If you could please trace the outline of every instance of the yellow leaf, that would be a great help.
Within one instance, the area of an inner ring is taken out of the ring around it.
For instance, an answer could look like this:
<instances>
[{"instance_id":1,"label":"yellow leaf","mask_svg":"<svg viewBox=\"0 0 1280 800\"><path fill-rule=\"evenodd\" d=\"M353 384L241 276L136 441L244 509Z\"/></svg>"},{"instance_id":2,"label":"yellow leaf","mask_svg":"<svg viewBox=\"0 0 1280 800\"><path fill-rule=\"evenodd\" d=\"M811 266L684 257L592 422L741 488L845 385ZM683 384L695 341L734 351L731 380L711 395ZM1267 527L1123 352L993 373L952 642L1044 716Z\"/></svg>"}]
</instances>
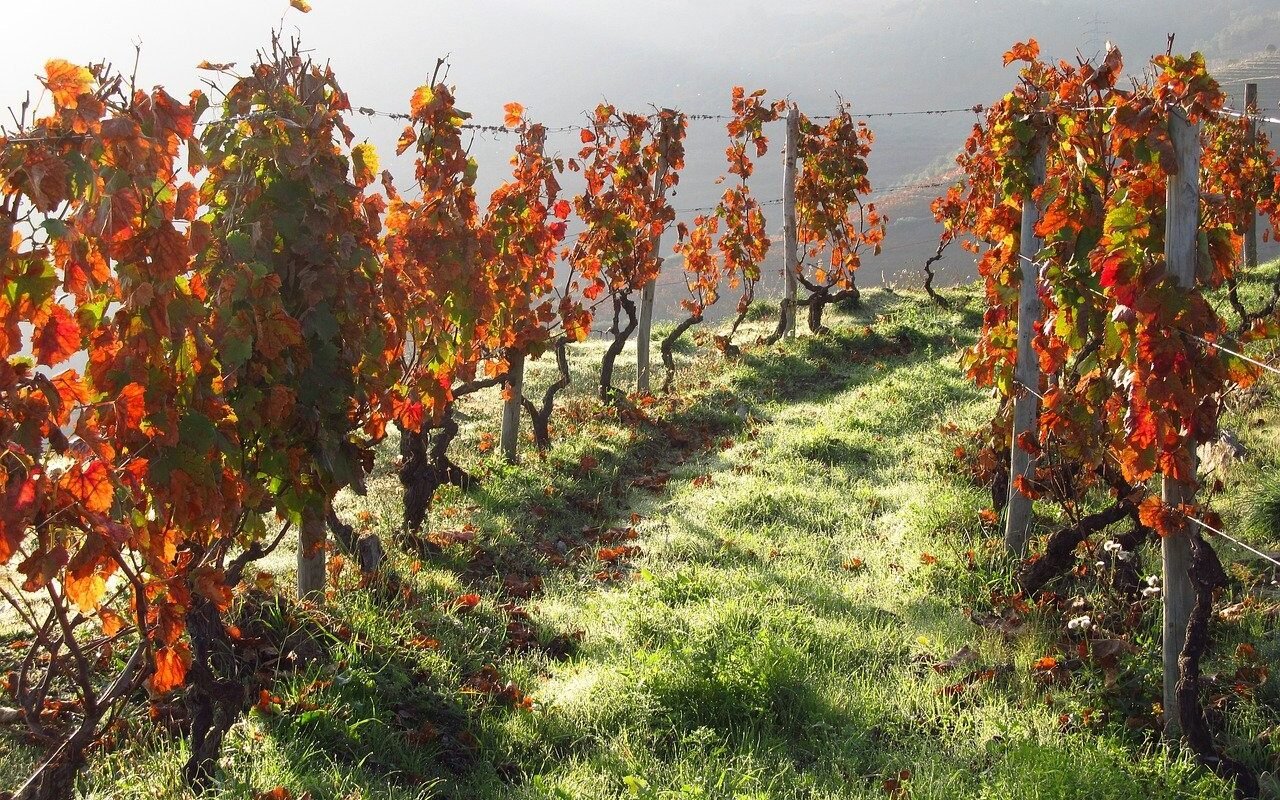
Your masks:
<instances>
[{"instance_id":1,"label":"yellow leaf","mask_svg":"<svg viewBox=\"0 0 1280 800\"><path fill-rule=\"evenodd\" d=\"M309 13L311 10L311 4L306 0L290 0L290 5L294 8L303 13Z\"/></svg>"},{"instance_id":2,"label":"yellow leaf","mask_svg":"<svg viewBox=\"0 0 1280 800\"><path fill-rule=\"evenodd\" d=\"M417 88L411 97L410 106L411 113L413 117L420 117L423 110L433 102L435 96L432 88L424 85Z\"/></svg>"},{"instance_id":3,"label":"yellow leaf","mask_svg":"<svg viewBox=\"0 0 1280 800\"><path fill-rule=\"evenodd\" d=\"M352 150L352 157L354 177L357 186L362 188L372 183L379 169L379 160L375 147L367 141L355 146Z\"/></svg>"}]
</instances>

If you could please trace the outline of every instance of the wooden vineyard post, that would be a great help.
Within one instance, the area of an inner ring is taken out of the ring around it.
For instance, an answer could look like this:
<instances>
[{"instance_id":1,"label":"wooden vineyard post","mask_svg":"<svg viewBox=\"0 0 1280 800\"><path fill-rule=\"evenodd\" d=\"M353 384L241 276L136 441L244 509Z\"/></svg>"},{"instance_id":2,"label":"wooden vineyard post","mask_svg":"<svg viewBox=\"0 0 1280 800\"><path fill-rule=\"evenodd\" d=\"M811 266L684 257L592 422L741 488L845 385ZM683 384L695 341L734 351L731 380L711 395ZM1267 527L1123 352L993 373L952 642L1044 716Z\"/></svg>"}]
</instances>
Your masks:
<instances>
[{"instance_id":1,"label":"wooden vineyard post","mask_svg":"<svg viewBox=\"0 0 1280 800\"><path fill-rule=\"evenodd\" d=\"M1257 222L1256 199L1251 194L1244 235L1243 250L1244 266L1246 270L1257 267ZM1256 116L1258 110L1257 89L1257 83L1247 83L1245 95L1245 112L1248 116L1247 141L1251 147L1256 140L1258 122Z\"/></svg>"},{"instance_id":2,"label":"wooden vineyard post","mask_svg":"<svg viewBox=\"0 0 1280 800\"><path fill-rule=\"evenodd\" d=\"M504 402L501 423L500 441L502 453L507 463L512 464L516 463L518 452L518 439L522 408L525 358L524 353L512 350L507 353L508 369L504 387ZM533 156L538 158L542 157L545 140L545 129L537 126L530 133L530 144Z\"/></svg>"},{"instance_id":3,"label":"wooden vineyard post","mask_svg":"<svg viewBox=\"0 0 1280 800\"><path fill-rule=\"evenodd\" d=\"M637 391L642 394L649 394L651 373L650 356L654 302L656 295L657 273L654 279L645 284L641 291L641 299L637 330ZM660 115L661 121L661 129L659 133L659 158L655 177L654 190L656 198L660 199L665 196L665 179L668 169L666 154L671 137L671 126L675 124L675 112L664 108ZM653 248L654 257L658 259L659 268L662 262L661 253L662 236L660 232L654 237Z\"/></svg>"},{"instance_id":4,"label":"wooden vineyard post","mask_svg":"<svg viewBox=\"0 0 1280 800\"><path fill-rule=\"evenodd\" d=\"M299 599L320 599L324 595L327 525L324 501L310 504L303 510L297 552L297 591Z\"/></svg>"},{"instance_id":5,"label":"wooden vineyard post","mask_svg":"<svg viewBox=\"0 0 1280 800\"><path fill-rule=\"evenodd\" d=\"M796 218L796 190L799 131L799 113L796 104L790 104L786 116L786 139L783 156L784 160L783 238L784 242L783 255L784 285L784 332L787 337L795 337L797 286L796 268L798 261L798 234Z\"/></svg>"},{"instance_id":6,"label":"wooden vineyard post","mask_svg":"<svg viewBox=\"0 0 1280 800\"><path fill-rule=\"evenodd\" d=\"M517 458L519 428L522 411L522 404L525 358L523 352L509 352L508 357L508 369L504 389L505 396L502 415L500 441L502 453L506 462L514 464Z\"/></svg>"},{"instance_id":7,"label":"wooden vineyard post","mask_svg":"<svg viewBox=\"0 0 1280 800\"><path fill-rule=\"evenodd\" d=\"M1019 437L1036 435L1041 377L1038 358L1032 346L1035 322L1040 319L1043 310L1038 291L1039 269L1036 259L1042 246L1041 240L1033 233L1042 213L1032 194L1043 183L1045 174L1045 140L1041 137L1033 141L1030 169L1031 182L1023 199L1019 255L1021 279L1018 313L1017 353L1014 374L1016 384L1013 389L1014 415L1011 439L1008 502L1005 533L1005 545L1008 553L1019 558L1025 556L1032 511L1032 499L1017 490L1018 477L1029 478L1033 475L1033 460L1030 453L1019 445Z\"/></svg>"},{"instance_id":8,"label":"wooden vineyard post","mask_svg":"<svg viewBox=\"0 0 1280 800\"><path fill-rule=\"evenodd\" d=\"M1170 136L1175 155L1176 173L1168 177L1166 207L1165 246L1166 267L1170 275L1185 289L1194 289L1197 269L1200 189L1199 185L1200 151L1199 126L1191 123L1181 109L1175 107L1170 113ZM1176 689L1180 674L1179 656L1184 646L1188 623L1195 600L1189 572L1191 557L1188 522L1184 522L1161 539L1162 557L1163 613L1162 633L1163 701L1166 738L1176 740L1180 730ZM1162 501L1170 507L1192 501L1195 492L1194 479L1196 456L1194 445L1187 444L1192 479L1186 483L1162 476Z\"/></svg>"}]
</instances>

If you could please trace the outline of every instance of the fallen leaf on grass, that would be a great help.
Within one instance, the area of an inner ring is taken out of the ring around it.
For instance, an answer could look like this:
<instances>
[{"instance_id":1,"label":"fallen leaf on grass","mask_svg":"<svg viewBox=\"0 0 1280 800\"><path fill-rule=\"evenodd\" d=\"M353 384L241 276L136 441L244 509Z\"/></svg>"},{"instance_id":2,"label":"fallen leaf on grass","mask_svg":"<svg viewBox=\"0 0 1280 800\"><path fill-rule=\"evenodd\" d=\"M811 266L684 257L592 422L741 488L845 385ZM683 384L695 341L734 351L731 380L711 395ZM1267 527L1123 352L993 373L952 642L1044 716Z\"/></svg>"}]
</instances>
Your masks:
<instances>
[{"instance_id":1,"label":"fallen leaf on grass","mask_svg":"<svg viewBox=\"0 0 1280 800\"><path fill-rule=\"evenodd\" d=\"M457 613L465 613L471 611L480 603L481 598L478 594L472 593L464 594L445 604L447 607Z\"/></svg>"},{"instance_id":2,"label":"fallen leaf on grass","mask_svg":"<svg viewBox=\"0 0 1280 800\"><path fill-rule=\"evenodd\" d=\"M948 659L933 666L933 669L940 674L945 674L964 664L972 663L977 661L977 654L969 646L965 645L952 656Z\"/></svg>"}]
</instances>

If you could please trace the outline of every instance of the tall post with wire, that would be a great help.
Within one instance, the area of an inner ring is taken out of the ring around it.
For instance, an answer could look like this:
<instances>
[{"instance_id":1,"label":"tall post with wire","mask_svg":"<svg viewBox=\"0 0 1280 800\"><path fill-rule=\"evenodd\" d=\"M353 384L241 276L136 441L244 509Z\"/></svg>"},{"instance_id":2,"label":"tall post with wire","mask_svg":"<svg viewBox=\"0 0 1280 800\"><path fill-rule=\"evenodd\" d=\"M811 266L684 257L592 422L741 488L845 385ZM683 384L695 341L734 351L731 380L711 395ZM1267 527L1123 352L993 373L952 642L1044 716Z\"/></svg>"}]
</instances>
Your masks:
<instances>
[{"instance_id":1,"label":"tall post with wire","mask_svg":"<svg viewBox=\"0 0 1280 800\"><path fill-rule=\"evenodd\" d=\"M657 272L642 289L637 330L637 391L642 394L650 393L651 366L650 361L650 348L652 332L653 310L656 294ZM672 128L676 123L676 112L664 108L660 114L659 151L654 187L654 196L659 200L665 196L665 180L668 170L667 149L672 137ZM661 266L661 252L662 234L658 233L654 238L653 247L654 256Z\"/></svg>"},{"instance_id":2,"label":"tall post with wire","mask_svg":"<svg viewBox=\"0 0 1280 800\"><path fill-rule=\"evenodd\" d=\"M518 438L522 407L525 359L524 354L518 351L510 351L507 356L508 367L504 387L504 402L501 423L500 443L504 459L509 465L517 462Z\"/></svg>"},{"instance_id":3,"label":"tall post with wire","mask_svg":"<svg viewBox=\"0 0 1280 800\"><path fill-rule=\"evenodd\" d=\"M1245 226L1243 248L1244 266L1246 270L1256 268L1258 255L1257 248L1257 220L1256 199L1251 194ZM1245 113L1247 117L1246 141L1250 147L1255 143L1257 134L1258 94L1258 84L1251 82L1246 84L1245 99Z\"/></svg>"},{"instance_id":4,"label":"tall post with wire","mask_svg":"<svg viewBox=\"0 0 1280 800\"><path fill-rule=\"evenodd\" d=\"M1020 443L1025 436L1036 436L1041 380L1039 360L1032 346L1035 322L1040 319L1043 311L1038 289L1039 271L1036 259L1042 246L1041 239L1035 235L1035 228L1041 217L1040 205L1033 196L1044 180L1046 167L1046 139L1041 133L1031 143L1030 183L1023 198L1019 253L1021 280L1018 311L1013 424L1011 439L1008 502L1004 540L1007 552L1019 558L1025 556L1032 513L1032 499L1018 490L1019 477L1025 480L1032 476L1034 468L1033 456Z\"/></svg>"},{"instance_id":5,"label":"tall post with wire","mask_svg":"<svg viewBox=\"0 0 1280 800\"><path fill-rule=\"evenodd\" d=\"M798 234L796 214L796 190L799 135L799 108L793 103L788 106L786 118L786 140L783 155L784 160L783 233L784 308L783 313L785 336L795 337L796 323L797 279L796 270L799 262L798 253Z\"/></svg>"},{"instance_id":6,"label":"tall post with wire","mask_svg":"<svg viewBox=\"0 0 1280 800\"><path fill-rule=\"evenodd\" d=\"M299 599L316 600L323 597L324 590L327 536L326 504L321 501L309 503L302 511L297 552L297 592Z\"/></svg>"},{"instance_id":7,"label":"tall post with wire","mask_svg":"<svg viewBox=\"0 0 1280 800\"><path fill-rule=\"evenodd\" d=\"M504 401L501 422L500 440L501 450L505 461L510 464L516 463L518 455L518 438L522 409L525 359L524 352L509 350L506 355L508 365L504 388ZM531 158L542 158L545 141L545 129L538 126L530 132Z\"/></svg>"},{"instance_id":8,"label":"tall post with wire","mask_svg":"<svg viewBox=\"0 0 1280 800\"><path fill-rule=\"evenodd\" d=\"M1199 125L1192 123L1179 107L1170 110L1169 132L1177 171L1168 176L1166 206L1165 247L1166 269L1183 289L1194 289L1197 271L1200 193L1199 178L1201 153ZM1185 644L1187 625L1196 599L1190 577L1191 549L1187 521L1183 522L1161 539L1163 591L1162 653L1163 677L1163 702L1166 738L1174 741L1180 733L1177 710L1177 685L1179 678L1179 656ZM1190 474L1185 482L1162 476L1161 496L1164 504L1174 507L1194 500L1196 457L1194 445L1187 443Z\"/></svg>"}]
</instances>

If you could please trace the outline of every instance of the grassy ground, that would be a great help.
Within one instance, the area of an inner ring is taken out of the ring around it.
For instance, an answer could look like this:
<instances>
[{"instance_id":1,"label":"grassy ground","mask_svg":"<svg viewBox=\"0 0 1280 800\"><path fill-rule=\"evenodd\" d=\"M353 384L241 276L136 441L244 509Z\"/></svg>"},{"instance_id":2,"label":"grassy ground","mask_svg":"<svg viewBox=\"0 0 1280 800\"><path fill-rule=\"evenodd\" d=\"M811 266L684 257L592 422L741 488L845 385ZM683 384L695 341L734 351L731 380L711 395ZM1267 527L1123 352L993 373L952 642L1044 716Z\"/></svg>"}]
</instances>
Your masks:
<instances>
[{"instance_id":1,"label":"grassy ground","mask_svg":"<svg viewBox=\"0 0 1280 800\"><path fill-rule=\"evenodd\" d=\"M1159 694L1156 605L1144 611L1133 639L1144 647L1109 676L1085 663L1070 674L1038 675L1031 664L1063 646L1057 610L1028 610L1019 629L974 623L1009 586L995 531L979 518L991 497L961 473L952 452L962 429L977 425L994 407L961 376L956 354L975 334L980 306L972 290L956 290L954 308L944 312L916 295L869 291L860 309L832 314L833 334L747 350L739 360L683 354L678 394L618 418L591 401L590 372L604 345L592 342L575 353L577 382L556 422L556 445L550 455L507 468L477 449L496 428L496 405L472 405L459 451L484 482L469 493L442 492L430 521L436 553L421 560L388 547L406 586L394 594L361 585L349 568L337 576L323 611L274 611L279 626L315 626L315 648L230 735L219 797L244 797L279 787L317 798L887 798L1229 798L1227 786L1159 745L1151 708ZM142 723L129 746L95 755L83 792L91 798L179 797L183 744L158 726ZM1241 435L1256 454L1220 500L1229 524L1239 517L1243 499L1280 460L1280 425L1270 402L1238 411ZM1275 769L1276 745L1258 736L1278 722L1274 676L1249 698L1230 699L1230 742L1259 769ZM342 497L341 515L391 542L400 514L393 441L385 447L367 498ZM1220 672L1231 670L1231 642L1249 640L1272 662L1280 650L1265 604L1240 610L1228 628ZM0 777L20 774L28 755L15 745ZM1239 588L1263 582L1261 569L1245 566ZM740 340L750 341L770 324L763 311ZM287 574L288 555L268 567Z\"/></svg>"}]
</instances>

